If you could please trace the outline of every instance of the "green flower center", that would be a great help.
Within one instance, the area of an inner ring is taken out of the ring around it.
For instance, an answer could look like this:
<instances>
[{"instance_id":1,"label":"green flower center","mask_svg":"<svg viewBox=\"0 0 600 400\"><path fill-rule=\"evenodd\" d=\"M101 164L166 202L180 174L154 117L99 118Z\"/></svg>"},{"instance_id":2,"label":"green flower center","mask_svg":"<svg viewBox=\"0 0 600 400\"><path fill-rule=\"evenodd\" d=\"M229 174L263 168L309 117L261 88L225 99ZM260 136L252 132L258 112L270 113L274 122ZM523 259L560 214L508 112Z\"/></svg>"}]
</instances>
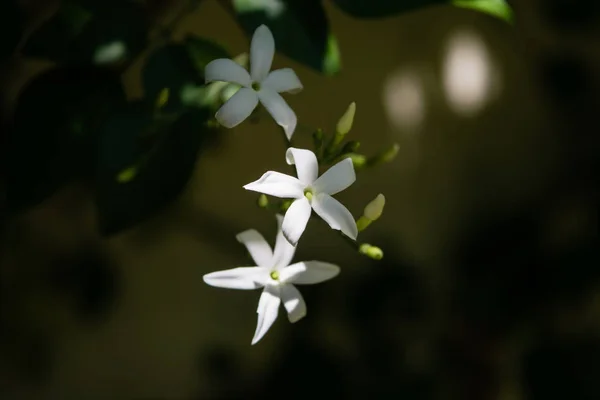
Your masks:
<instances>
[{"instance_id":1,"label":"green flower center","mask_svg":"<svg viewBox=\"0 0 600 400\"><path fill-rule=\"evenodd\" d=\"M253 82L251 86L253 90L258 91L260 90L260 83L257 82Z\"/></svg>"},{"instance_id":2,"label":"green flower center","mask_svg":"<svg viewBox=\"0 0 600 400\"><path fill-rule=\"evenodd\" d=\"M277 271L272 271L270 274L271 279L276 280L280 279L279 278L279 272Z\"/></svg>"},{"instance_id":3,"label":"green flower center","mask_svg":"<svg viewBox=\"0 0 600 400\"><path fill-rule=\"evenodd\" d=\"M311 201L313 197L313 193L311 189L305 189L304 192L304 196L310 201Z\"/></svg>"}]
</instances>

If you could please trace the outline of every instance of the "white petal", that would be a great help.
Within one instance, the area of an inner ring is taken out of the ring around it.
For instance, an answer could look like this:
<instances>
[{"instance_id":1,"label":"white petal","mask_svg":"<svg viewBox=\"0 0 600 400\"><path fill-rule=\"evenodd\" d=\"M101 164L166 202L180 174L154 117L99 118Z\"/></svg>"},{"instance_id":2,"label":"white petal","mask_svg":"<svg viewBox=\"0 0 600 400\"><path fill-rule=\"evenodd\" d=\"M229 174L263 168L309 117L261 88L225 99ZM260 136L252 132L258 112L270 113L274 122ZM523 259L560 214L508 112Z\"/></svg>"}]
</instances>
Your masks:
<instances>
[{"instance_id":1,"label":"white petal","mask_svg":"<svg viewBox=\"0 0 600 400\"><path fill-rule=\"evenodd\" d=\"M243 186L244 189L261 193L281 198L304 198L304 189L305 187L297 178L274 171L268 171L255 181Z\"/></svg>"},{"instance_id":2,"label":"white petal","mask_svg":"<svg viewBox=\"0 0 600 400\"><path fill-rule=\"evenodd\" d=\"M282 227L283 219L284 217L278 214L276 216L278 223L278 229L272 262L272 266L274 266L278 269L283 268L289 265L294 256L296 248L291 244L288 241L283 234Z\"/></svg>"},{"instance_id":3,"label":"white petal","mask_svg":"<svg viewBox=\"0 0 600 400\"><path fill-rule=\"evenodd\" d=\"M260 288L268 281L269 276L265 269L260 267L240 267L221 271L212 272L203 276L204 282L210 286L233 289L250 290Z\"/></svg>"},{"instance_id":4,"label":"white petal","mask_svg":"<svg viewBox=\"0 0 600 400\"><path fill-rule=\"evenodd\" d=\"M296 246L301 236L305 229L312 212L310 203L307 198L303 197L294 201L287 210L282 225L282 232L286 239L294 246Z\"/></svg>"},{"instance_id":5,"label":"white petal","mask_svg":"<svg viewBox=\"0 0 600 400\"><path fill-rule=\"evenodd\" d=\"M316 261L307 261L292 264L279 272L279 278L281 282L297 284L313 284L320 283L333 278L340 273L340 268L336 265L324 262Z\"/></svg>"},{"instance_id":6,"label":"white petal","mask_svg":"<svg viewBox=\"0 0 600 400\"><path fill-rule=\"evenodd\" d=\"M272 90L261 88L258 94L260 101L274 119L278 125L280 125L284 130L287 138L290 140L295 130L297 123L297 118L295 113L278 93Z\"/></svg>"},{"instance_id":7,"label":"white petal","mask_svg":"<svg viewBox=\"0 0 600 400\"><path fill-rule=\"evenodd\" d=\"M273 257L273 253L269 245L261 234L257 230L251 229L240 233L241 234L236 235L236 239L245 246L256 264L261 267L272 267L271 262Z\"/></svg>"},{"instance_id":8,"label":"white petal","mask_svg":"<svg viewBox=\"0 0 600 400\"><path fill-rule=\"evenodd\" d=\"M271 32L267 26L261 24L255 31L251 40L250 57L250 68L252 80L256 82L260 82L266 78L272 65L275 49L275 44L273 36Z\"/></svg>"},{"instance_id":9,"label":"white petal","mask_svg":"<svg viewBox=\"0 0 600 400\"><path fill-rule=\"evenodd\" d=\"M306 304L301 294L295 286L291 285L282 285L280 288L281 299L288 314L288 318L291 323L295 323L304 317L307 313Z\"/></svg>"},{"instance_id":10,"label":"white petal","mask_svg":"<svg viewBox=\"0 0 600 400\"><path fill-rule=\"evenodd\" d=\"M358 230L354 218L348 209L338 201L326 193L319 193L313 197L312 206L314 210L323 220L329 224L332 229L336 230L340 230L347 236L355 241L358 234Z\"/></svg>"},{"instance_id":11,"label":"white petal","mask_svg":"<svg viewBox=\"0 0 600 400\"><path fill-rule=\"evenodd\" d=\"M244 86L251 86L251 81L250 74L242 67L234 61L230 59L216 59L207 64L204 71L205 77L205 82L208 83L214 81L221 81L235 83Z\"/></svg>"},{"instance_id":12,"label":"white petal","mask_svg":"<svg viewBox=\"0 0 600 400\"><path fill-rule=\"evenodd\" d=\"M290 68L283 68L270 72L264 81L261 82L261 87L274 91L278 93L285 92L292 93L296 93L302 90L303 86L295 72Z\"/></svg>"},{"instance_id":13,"label":"white petal","mask_svg":"<svg viewBox=\"0 0 600 400\"><path fill-rule=\"evenodd\" d=\"M266 286L261 295L257 311L258 315L258 320L256 330L251 344L254 345L263 337L273 324L277 318L279 306L281 302L278 291L279 288L274 286L270 285Z\"/></svg>"},{"instance_id":14,"label":"white petal","mask_svg":"<svg viewBox=\"0 0 600 400\"><path fill-rule=\"evenodd\" d=\"M355 182L356 178L354 167L351 158L346 158L330 168L314 182L313 187L316 192L326 193L330 195L333 195L342 191Z\"/></svg>"},{"instance_id":15,"label":"white petal","mask_svg":"<svg viewBox=\"0 0 600 400\"><path fill-rule=\"evenodd\" d=\"M217 112L215 116L220 124L228 128L232 128L238 125L251 115L252 112L256 107L258 103L258 98L257 94L254 90L243 87L236 92Z\"/></svg>"},{"instance_id":16,"label":"white petal","mask_svg":"<svg viewBox=\"0 0 600 400\"><path fill-rule=\"evenodd\" d=\"M290 147L286 152L286 162L290 165L295 165L297 173L298 179L307 186L313 184L318 176L318 162L315 154L309 150Z\"/></svg>"}]
</instances>

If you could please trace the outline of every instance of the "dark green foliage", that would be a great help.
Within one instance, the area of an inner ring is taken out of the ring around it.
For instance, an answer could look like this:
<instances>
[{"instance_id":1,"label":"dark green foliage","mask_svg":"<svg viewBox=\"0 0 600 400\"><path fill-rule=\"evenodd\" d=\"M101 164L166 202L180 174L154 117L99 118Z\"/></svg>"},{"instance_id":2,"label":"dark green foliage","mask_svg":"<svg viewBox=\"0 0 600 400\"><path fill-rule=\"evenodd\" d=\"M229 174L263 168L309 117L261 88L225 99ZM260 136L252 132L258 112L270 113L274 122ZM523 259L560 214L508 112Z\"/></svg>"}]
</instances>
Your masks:
<instances>
[{"instance_id":1,"label":"dark green foliage","mask_svg":"<svg viewBox=\"0 0 600 400\"><path fill-rule=\"evenodd\" d=\"M145 104L135 103L123 111L112 116L104 124L102 136L97 155L97 201L99 225L102 233L108 235L130 228L160 211L177 198L185 187L193 172L199 150L210 136L210 130L206 124L209 116L208 111L201 109L187 112L181 116L169 117L154 116Z\"/></svg>"},{"instance_id":2,"label":"dark green foliage","mask_svg":"<svg viewBox=\"0 0 600 400\"><path fill-rule=\"evenodd\" d=\"M362 18L377 18L390 16L410 11L437 4L446 4L450 2L449 0L332 0L343 11L355 17Z\"/></svg>"},{"instance_id":3,"label":"dark green foliage","mask_svg":"<svg viewBox=\"0 0 600 400\"><path fill-rule=\"evenodd\" d=\"M8 132L7 145L7 203L10 211L19 211L35 205L50 196L62 186L74 180L88 178L93 175L94 166L93 157L99 132L98 128L104 117L117 107L122 106L125 102L125 97L119 76L110 71L94 67L68 67L50 70L31 80L20 95L12 129Z\"/></svg>"},{"instance_id":4,"label":"dark green foliage","mask_svg":"<svg viewBox=\"0 0 600 400\"><path fill-rule=\"evenodd\" d=\"M73 63L118 64L134 57L142 51L146 45L147 37L147 29L144 12L139 2L131 0L113 0L93 2L89 0L64 0L56 14L48 20L29 38L23 51L24 56L48 59L56 62Z\"/></svg>"},{"instance_id":5,"label":"dark green foliage","mask_svg":"<svg viewBox=\"0 0 600 400\"><path fill-rule=\"evenodd\" d=\"M186 105L194 105L183 99L182 94L185 89L196 89L204 85L204 67L211 61L218 58L227 58L231 57L222 47L205 39L189 36L182 43L168 44L158 49L149 56L145 64L142 75L145 96L149 99L156 99L164 88L169 90L169 99L163 110L168 112L179 111Z\"/></svg>"},{"instance_id":6,"label":"dark green foliage","mask_svg":"<svg viewBox=\"0 0 600 400\"><path fill-rule=\"evenodd\" d=\"M262 24L268 25L275 38L277 51L291 58L312 68L329 75L339 72L340 68L340 59L336 41L329 28L328 20L320 0L282 0L283 7L264 7L264 2L238 1L233 0L232 4L239 22L248 35L252 35L256 28Z\"/></svg>"}]
</instances>

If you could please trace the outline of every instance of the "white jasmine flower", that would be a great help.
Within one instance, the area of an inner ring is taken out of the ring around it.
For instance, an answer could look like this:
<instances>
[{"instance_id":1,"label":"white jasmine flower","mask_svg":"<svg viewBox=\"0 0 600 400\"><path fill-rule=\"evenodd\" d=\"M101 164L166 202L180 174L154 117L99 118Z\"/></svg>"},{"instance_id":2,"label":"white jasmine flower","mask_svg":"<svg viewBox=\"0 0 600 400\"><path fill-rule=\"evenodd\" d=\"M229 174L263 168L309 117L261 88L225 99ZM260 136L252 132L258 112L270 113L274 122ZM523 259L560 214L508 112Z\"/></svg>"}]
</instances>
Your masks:
<instances>
[{"instance_id":1,"label":"white jasmine flower","mask_svg":"<svg viewBox=\"0 0 600 400\"><path fill-rule=\"evenodd\" d=\"M318 178L318 163L315 154L309 150L293 148L288 148L286 155L286 160L289 165L296 165L298 178L272 171L268 171L256 181L245 185L245 189L281 198L290 198L295 199L286 212L282 226L282 230L285 237L291 244L296 245L304 231L313 210L335 230L340 230L351 239L356 240L358 232L355 220L347 208L331 196L350 186L356 179L353 163L351 159L347 158L339 162L328 170L322 176Z\"/></svg>"},{"instance_id":2,"label":"white jasmine flower","mask_svg":"<svg viewBox=\"0 0 600 400\"><path fill-rule=\"evenodd\" d=\"M292 138L297 122L297 118L294 112L279 93L285 92L294 93L300 91L303 87L299 79L293 70L288 67L270 72L275 49L275 45L273 35L267 26L261 25L255 31L252 38L250 49L250 73L231 59L219 59L211 61L205 68L205 75L206 83L214 81L223 81L237 84L242 86L218 111L215 116L219 123L228 128L233 128L249 117L260 101L274 119L284 130L288 139Z\"/></svg>"},{"instance_id":3,"label":"white jasmine flower","mask_svg":"<svg viewBox=\"0 0 600 400\"><path fill-rule=\"evenodd\" d=\"M257 327L251 343L255 344L265 335L277 318L280 304L283 303L288 315L289 321L293 323L298 321L306 315L306 304L301 294L293 284L315 284L331 279L339 274L340 268L333 264L317 261L300 262L289 265L294 256L295 248L283 237L281 229L283 217L277 214L278 230L274 252L261 234L255 230L247 230L237 235L237 240L245 245L257 266L249 267L242 267L206 274L203 278L204 282L211 286L234 289L248 290L264 288L260 298L257 311L258 315Z\"/></svg>"}]
</instances>

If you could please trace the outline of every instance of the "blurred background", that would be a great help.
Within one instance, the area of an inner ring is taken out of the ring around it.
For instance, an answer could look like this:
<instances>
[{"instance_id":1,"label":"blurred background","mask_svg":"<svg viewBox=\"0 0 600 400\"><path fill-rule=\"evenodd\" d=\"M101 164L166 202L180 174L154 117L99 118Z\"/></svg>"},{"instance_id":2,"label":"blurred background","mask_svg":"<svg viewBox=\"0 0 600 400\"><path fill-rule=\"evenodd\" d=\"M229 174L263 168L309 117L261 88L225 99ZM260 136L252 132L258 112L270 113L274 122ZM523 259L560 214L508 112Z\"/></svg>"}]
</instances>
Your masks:
<instances>
[{"instance_id":1,"label":"blurred background","mask_svg":"<svg viewBox=\"0 0 600 400\"><path fill-rule=\"evenodd\" d=\"M600 249L598 235L600 56L600 8L595 1L521 0L512 3L516 18L513 26L488 15L443 5L383 19L362 20L349 17L327 1L325 7L342 54L342 71L334 77L323 76L277 53L273 67L293 67L306 88L299 94L285 97L300 119L295 146L310 147L312 128L332 129L351 101L357 102L357 114L349 138L360 141L365 154L397 142L400 146L396 160L360 174L355 184L337 196L356 216L380 192L388 199L382 218L361 234L361 240L382 247L385 257L377 262L356 254L338 235L311 221L297 251L296 260L322 260L341 265L342 274L328 283L301 288L308 306L308 316L293 326L282 315L262 341L251 347L259 292L216 289L202 283L204 273L249 264L244 247L235 240L236 233L255 227L271 242L276 232L275 218L256 206L256 195L241 188L268 170L289 171L278 127L268 119L224 131L199 160L182 196L164 212L124 232L106 239L98 233L92 187L72 183L26 213L10 217L3 211L0 249L0 397L7 399L155 399L350 398L453 399L600 399ZM198 10L182 19L173 36L177 39L191 32L219 41L234 55L248 51L248 38L217 0L204 0ZM5 117L9 119L17 96L27 82L53 65L49 62L12 60L2 69L2 97ZM141 58L127 71L124 81L129 99L142 95ZM181 1L151 1L157 21L168 20ZM29 1L40 14L52 12L52 1Z\"/></svg>"}]
</instances>

